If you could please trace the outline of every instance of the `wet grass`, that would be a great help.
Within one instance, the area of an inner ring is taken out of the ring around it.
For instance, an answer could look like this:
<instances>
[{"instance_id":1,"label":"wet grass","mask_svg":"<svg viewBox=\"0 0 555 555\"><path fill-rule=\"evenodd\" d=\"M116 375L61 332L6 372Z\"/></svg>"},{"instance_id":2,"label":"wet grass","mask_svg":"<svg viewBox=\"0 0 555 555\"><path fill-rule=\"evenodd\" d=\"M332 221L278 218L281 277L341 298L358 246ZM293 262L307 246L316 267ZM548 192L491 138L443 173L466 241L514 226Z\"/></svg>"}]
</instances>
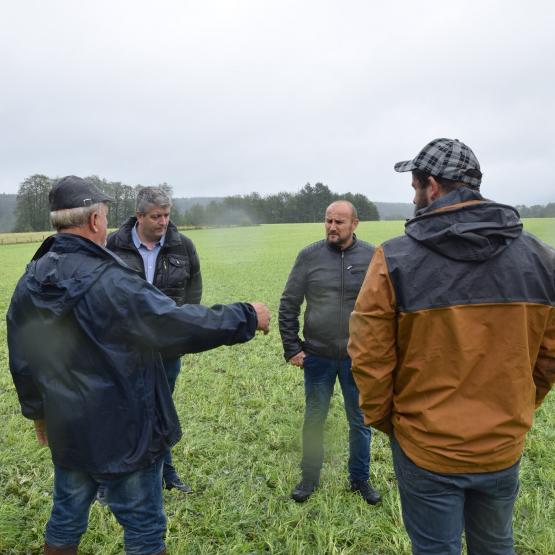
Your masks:
<instances>
[{"instance_id":1,"label":"wet grass","mask_svg":"<svg viewBox=\"0 0 555 555\"><path fill-rule=\"evenodd\" d=\"M321 487L308 502L300 506L289 500L289 492L299 478L300 438L303 410L303 383L301 371L284 363L275 314L285 281L299 248L322 237L322 224L296 224L224 229L193 230L188 233L198 247L203 271L206 304L239 300L264 300L274 311L273 329L268 337L258 336L248 344L184 357L175 397L185 437L174 450L174 459L179 471L196 492L189 496L164 492L168 518L167 551L179 554L252 553L301 554L410 554L409 542L403 528L390 453L385 436L375 433L372 450L372 481L385 497L381 506L371 507L347 490L347 426L340 393L335 393L326 428L326 455ZM0 554L40 554L43 530L51 505L52 469L48 450L37 446L31 424L22 417L8 370L4 318L0 330L0 500ZM537 415L522 462L522 485L515 514L515 531L518 554L554 555L555 551L555 403L553 392ZM80 552L87 555L123 553L121 530L107 509L93 504L89 529L82 541ZM0 310L5 313L16 281L38 244L0 245ZM359 237L375 244L402 232L403 222L368 222L359 227ZM528 220L525 227L555 245L554 220Z\"/></svg>"}]
</instances>

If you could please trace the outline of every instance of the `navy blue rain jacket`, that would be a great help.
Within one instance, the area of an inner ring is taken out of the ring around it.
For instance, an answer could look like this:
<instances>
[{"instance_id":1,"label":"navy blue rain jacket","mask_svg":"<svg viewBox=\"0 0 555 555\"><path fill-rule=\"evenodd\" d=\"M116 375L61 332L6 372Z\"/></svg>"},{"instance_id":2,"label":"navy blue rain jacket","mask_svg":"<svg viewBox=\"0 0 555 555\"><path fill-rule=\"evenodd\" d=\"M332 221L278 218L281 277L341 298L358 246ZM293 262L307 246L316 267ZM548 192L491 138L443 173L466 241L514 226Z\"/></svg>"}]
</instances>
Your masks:
<instances>
[{"instance_id":1,"label":"navy blue rain jacket","mask_svg":"<svg viewBox=\"0 0 555 555\"><path fill-rule=\"evenodd\" d=\"M199 305L185 305L180 307L130 269L116 256L94 243L76 235L59 233L46 240L37 252L16 287L7 316L10 369L24 416L31 419L45 419L48 438L54 464L67 468L102 474L116 474L133 471L152 464L180 439L181 430L163 368L161 355L168 358L251 340L258 322L252 305L239 303L209 308Z\"/></svg>"}]
</instances>

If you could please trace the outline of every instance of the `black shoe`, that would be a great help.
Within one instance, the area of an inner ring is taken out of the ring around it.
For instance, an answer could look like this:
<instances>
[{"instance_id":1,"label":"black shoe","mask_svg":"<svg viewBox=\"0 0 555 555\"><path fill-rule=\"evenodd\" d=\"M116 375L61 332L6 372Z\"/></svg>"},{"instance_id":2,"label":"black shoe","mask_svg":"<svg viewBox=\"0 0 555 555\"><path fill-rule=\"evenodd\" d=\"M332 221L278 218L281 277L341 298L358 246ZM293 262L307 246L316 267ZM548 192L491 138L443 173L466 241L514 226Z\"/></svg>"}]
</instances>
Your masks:
<instances>
[{"instance_id":1,"label":"black shoe","mask_svg":"<svg viewBox=\"0 0 555 555\"><path fill-rule=\"evenodd\" d=\"M185 494L193 493L193 489L186 484L182 482L178 475L175 473L168 476L164 476L164 486L168 491L174 488L180 491Z\"/></svg>"},{"instance_id":2,"label":"black shoe","mask_svg":"<svg viewBox=\"0 0 555 555\"><path fill-rule=\"evenodd\" d=\"M368 482L364 481L356 482L358 481L351 481L351 492L357 492L368 504L375 505L381 501L381 496L376 490L372 488Z\"/></svg>"},{"instance_id":3,"label":"black shoe","mask_svg":"<svg viewBox=\"0 0 555 555\"><path fill-rule=\"evenodd\" d=\"M302 479L295 487L291 494L291 498L295 501L299 503L305 502L311 495L318 486L318 482L310 480Z\"/></svg>"}]
</instances>

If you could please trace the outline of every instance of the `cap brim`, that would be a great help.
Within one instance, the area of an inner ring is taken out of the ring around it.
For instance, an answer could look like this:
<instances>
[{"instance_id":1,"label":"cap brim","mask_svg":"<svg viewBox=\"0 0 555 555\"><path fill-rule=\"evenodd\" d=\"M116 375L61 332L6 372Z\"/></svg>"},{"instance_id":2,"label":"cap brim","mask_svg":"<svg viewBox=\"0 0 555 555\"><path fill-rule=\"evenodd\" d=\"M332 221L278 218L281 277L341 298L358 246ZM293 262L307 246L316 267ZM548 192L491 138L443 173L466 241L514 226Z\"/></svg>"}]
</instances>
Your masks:
<instances>
[{"instance_id":1,"label":"cap brim","mask_svg":"<svg viewBox=\"0 0 555 555\"><path fill-rule=\"evenodd\" d=\"M115 201L115 199L105 194L103 194L102 197L96 202L102 202L111 203Z\"/></svg>"},{"instance_id":2,"label":"cap brim","mask_svg":"<svg viewBox=\"0 0 555 555\"><path fill-rule=\"evenodd\" d=\"M410 161L405 161L399 162L394 165L394 170L398 172L402 172L411 171L418 168L417 167L414 163L414 160L408 160Z\"/></svg>"}]
</instances>

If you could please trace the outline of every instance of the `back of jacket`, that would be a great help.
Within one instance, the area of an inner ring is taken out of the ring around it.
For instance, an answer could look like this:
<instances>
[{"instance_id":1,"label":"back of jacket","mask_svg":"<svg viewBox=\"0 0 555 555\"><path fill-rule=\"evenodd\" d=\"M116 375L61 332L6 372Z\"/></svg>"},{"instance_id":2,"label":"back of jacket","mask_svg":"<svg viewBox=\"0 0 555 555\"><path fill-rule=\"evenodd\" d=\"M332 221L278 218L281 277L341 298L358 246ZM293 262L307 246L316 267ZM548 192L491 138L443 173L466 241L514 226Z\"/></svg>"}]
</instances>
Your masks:
<instances>
[{"instance_id":1,"label":"back of jacket","mask_svg":"<svg viewBox=\"0 0 555 555\"><path fill-rule=\"evenodd\" d=\"M361 403L367 422L386 431L393 429L402 449L419 466L437 472L480 472L500 470L515 464L522 452L525 435L532 423L534 408L540 404L555 379L555 251L524 231L515 209L484 200L476 193L463 189L448 195L406 225L406 236L387 241L376 253L352 317L350 352L353 358L353 372L361 393Z\"/></svg>"},{"instance_id":2,"label":"back of jacket","mask_svg":"<svg viewBox=\"0 0 555 555\"><path fill-rule=\"evenodd\" d=\"M256 315L252 306L241 303L209 309L198 304L181 307L119 262L109 251L77 235L57 234L43 244L16 287L7 317L10 367L24 416L33 419L45 419L53 461L59 466L93 473L114 474L133 471L151 464L163 455L180 437L179 424L163 368L161 355L176 356L249 340L256 329Z\"/></svg>"},{"instance_id":3,"label":"back of jacket","mask_svg":"<svg viewBox=\"0 0 555 555\"><path fill-rule=\"evenodd\" d=\"M347 349L349 317L352 310L374 251L374 247L355 238L354 242L346 250L341 250L323 240L308 246L300 252L291 271L281 298L279 310L279 325L286 361L303 349L306 353L337 359L347 358ZM304 315L303 340L299 337L299 318L301 306L306 299L306 307Z\"/></svg>"}]
</instances>

